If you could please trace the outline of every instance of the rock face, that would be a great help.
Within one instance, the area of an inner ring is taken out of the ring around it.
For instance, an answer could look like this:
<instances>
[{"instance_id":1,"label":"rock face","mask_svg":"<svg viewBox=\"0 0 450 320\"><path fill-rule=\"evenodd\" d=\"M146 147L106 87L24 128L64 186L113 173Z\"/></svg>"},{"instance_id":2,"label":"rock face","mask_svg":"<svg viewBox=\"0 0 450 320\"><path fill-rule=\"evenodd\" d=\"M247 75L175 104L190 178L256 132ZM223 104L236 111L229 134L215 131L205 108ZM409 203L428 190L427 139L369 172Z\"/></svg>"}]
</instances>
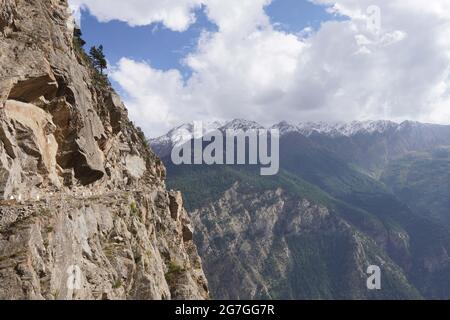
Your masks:
<instances>
[{"instance_id":1,"label":"rock face","mask_svg":"<svg viewBox=\"0 0 450 320\"><path fill-rule=\"evenodd\" d=\"M257 193L249 192L237 182L220 199L193 212L193 219L198 229L196 235L199 251L206 257L205 268L214 298L223 299L386 299L398 298L402 299L417 298L421 295L410 285L402 269L380 250L375 250L376 242L356 229L336 213L324 206L315 204L303 198L294 196L280 188ZM367 267L373 264L383 266L384 289L380 291L371 291L366 288Z\"/></svg>"},{"instance_id":2,"label":"rock face","mask_svg":"<svg viewBox=\"0 0 450 320\"><path fill-rule=\"evenodd\" d=\"M82 51L74 45L74 26L66 0L0 0L0 200L0 272L0 298L13 299L199 299L208 298L208 289L201 262L192 239L190 220L182 206L181 195L166 191L164 166L148 147L141 131L135 128L128 118L126 109L120 99L108 85L98 81L93 70Z\"/></svg>"}]
</instances>

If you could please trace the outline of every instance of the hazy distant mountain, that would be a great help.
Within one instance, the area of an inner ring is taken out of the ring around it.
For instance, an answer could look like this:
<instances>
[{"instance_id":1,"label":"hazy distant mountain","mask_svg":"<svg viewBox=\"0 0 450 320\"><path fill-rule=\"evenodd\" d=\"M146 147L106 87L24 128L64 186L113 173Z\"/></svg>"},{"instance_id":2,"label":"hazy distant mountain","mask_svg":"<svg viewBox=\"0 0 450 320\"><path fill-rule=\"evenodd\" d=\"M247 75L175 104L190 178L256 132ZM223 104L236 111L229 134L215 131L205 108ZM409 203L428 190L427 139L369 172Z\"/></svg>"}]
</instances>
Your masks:
<instances>
[{"instance_id":1,"label":"hazy distant mountain","mask_svg":"<svg viewBox=\"0 0 450 320\"><path fill-rule=\"evenodd\" d=\"M344 124L309 123L295 125L284 122L274 125L281 132L280 151L281 170L279 176L261 177L252 166L173 166L168 156L179 128L151 143L168 167L168 182L170 187L182 190L186 196L186 204L192 215L197 227L196 239L213 294L217 298L341 298L345 299L384 298L392 299L421 297L447 299L450 294L450 127L412 122L367 121ZM384 288L379 291L367 291L365 269L372 264L379 264L383 270ZM252 121L234 120L228 123L208 124L208 130L231 128L247 129L262 127ZM184 125L187 130L193 126Z\"/></svg>"},{"instance_id":2,"label":"hazy distant mountain","mask_svg":"<svg viewBox=\"0 0 450 320\"><path fill-rule=\"evenodd\" d=\"M388 161L411 152L429 151L442 146L448 146L450 139L450 126L430 124L408 121L397 123L383 120L381 121L370 121L343 123L310 122L294 125L284 121L267 128L279 129L282 137L294 133L301 134L321 146L325 147L344 159L359 165L370 173L378 174ZM150 140L151 147L162 157L168 156L174 143L179 137L182 131L193 133L193 123L187 123L172 130L167 134L155 139ZM216 130L241 129L239 130L259 129L264 127L256 122L238 119L227 122L203 122L205 133Z\"/></svg>"}]
</instances>

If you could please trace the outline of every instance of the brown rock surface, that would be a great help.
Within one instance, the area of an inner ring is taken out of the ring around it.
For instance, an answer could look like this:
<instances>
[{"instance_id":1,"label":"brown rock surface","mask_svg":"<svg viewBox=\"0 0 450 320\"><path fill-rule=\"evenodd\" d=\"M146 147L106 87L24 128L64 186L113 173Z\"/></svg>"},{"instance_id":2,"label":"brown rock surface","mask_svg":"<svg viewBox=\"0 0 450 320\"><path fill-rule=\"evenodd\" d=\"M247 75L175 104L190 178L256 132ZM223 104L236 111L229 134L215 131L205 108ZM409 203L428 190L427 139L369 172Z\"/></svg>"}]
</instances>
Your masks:
<instances>
[{"instance_id":1,"label":"brown rock surface","mask_svg":"<svg viewBox=\"0 0 450 320\"><path fill-rule=\"evenodd\" d=\"M172 219L171 195L165 188L165 169L161 162L148 147L142 133L130 121L125 107L109 85L99 82L84 53L73 44L73 21L66 1L48 0L0 0L0 200L0 272L0 298L13 299L167 299L171 298L198 299L208 298L208 289L196 248L187 230L192 230L189 219L183 207L177 208L180 218Z\"/></svg>"}]
</instances>

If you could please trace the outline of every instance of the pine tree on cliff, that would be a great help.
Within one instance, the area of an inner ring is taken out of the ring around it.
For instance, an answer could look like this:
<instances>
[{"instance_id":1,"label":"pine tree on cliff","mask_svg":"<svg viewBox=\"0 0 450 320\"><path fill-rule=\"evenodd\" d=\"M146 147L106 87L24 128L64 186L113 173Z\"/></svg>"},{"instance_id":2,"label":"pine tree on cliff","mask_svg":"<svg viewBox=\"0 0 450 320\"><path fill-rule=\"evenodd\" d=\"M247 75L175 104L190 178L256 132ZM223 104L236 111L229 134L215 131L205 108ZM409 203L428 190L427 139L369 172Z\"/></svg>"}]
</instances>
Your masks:
<instances>
[{"instance_id":1,"label":"pine tree on cliff","mask_svg":"<svg viewBox=\"0 0 450 320\"><path fill-rule=\"evenodd\" d=\"M98 48L94 46L90 49L90 56L92 60L94 66L103 76L103 70L107 68L107 62L103 51L103 47L101 44Z\"/></svg>"},{"instance_id":2,"label":"pine tree on cliff","mask_svg":"<svg viewBox=\"0 0 450 320\"><path fill-rule=\"evenodd\" d=\"M76 45L78 48L82 48L86 43L82 38L82 32L80 28L76 27L74 30L74 41Z\"/></svg>"}]
</instances>

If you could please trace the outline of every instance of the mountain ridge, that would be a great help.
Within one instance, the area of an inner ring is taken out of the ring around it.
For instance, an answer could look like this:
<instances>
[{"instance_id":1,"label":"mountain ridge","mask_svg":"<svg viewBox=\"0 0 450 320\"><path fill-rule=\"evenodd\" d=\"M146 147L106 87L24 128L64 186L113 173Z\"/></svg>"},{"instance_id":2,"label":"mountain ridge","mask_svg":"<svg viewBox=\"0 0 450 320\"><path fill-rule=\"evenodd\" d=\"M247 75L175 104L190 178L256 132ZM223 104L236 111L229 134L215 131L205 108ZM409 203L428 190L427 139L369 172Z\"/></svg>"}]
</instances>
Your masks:
<instances>
[{"instance_id":1,"label":"mountain ridge","mask_svg":"<svg viewBox=\"0 0 450 320\"><path fill-rule=\"evenodd\" d=\"M297 132L309 137L314 134L319 134L328 135L334 137L342 136L349 137L359 134L368 134L383 133L390 130L401 130L407 127L428 127L432 126L441 127L450 127L450 125L427 123L415 121L407 120L400 122L396 122L388 120L371 120L361 121L339 122L302 122L298 124L293 124L286 121L282 121L270 126L264 126L254 121L242 119L235 119L227 121L208 121L204 122L200 121L198 123L202 125L205 134L215 130L225 131L226 130L237 130L264 129L279 129L282 135L293 132ZM159 143L166 142L173 137L177 137L177 133L182 130L192 133L195 122L189 122L176 127L172 129L167 133L158 137L149 139L150 143L155 145Z\"/></svg>"},{"instance_id":2,"label":"mountain ridge","mask_svg":"<svg viewBox=\"0 0 450 320\"><path fill-rule=\"evenodd\" d=\"M445 299L449 296L450 248L450 225L448 211L450 180L450 126L423 124L409 121L397 124L382 122L354 123L343 128L345 134L336 135L327 127L322 131L306 135L287 123L280 123L280 173L272 177L261 177L253 166L191 165L172 165L170 157L170 145L155 150L162 158L168 169L168 186L182 190L186 197L186 204L199 230L195 239L205 263L205 271L210 281L213 298L266 298L271 297L291 299L301 298L312 299L414 299L418 298ZM388 265L380 266L388 275L389 288L377 293L367 291L363 280L365 267L378 261L391 261ZM341 257L346 257L340 269L334 264L336 249ZM347 286L340 282L339 273L346 279ZM301 206L305 200L313 206ZM247 123L236 119L237 124Z\"/></svg>"}]
</instances>

